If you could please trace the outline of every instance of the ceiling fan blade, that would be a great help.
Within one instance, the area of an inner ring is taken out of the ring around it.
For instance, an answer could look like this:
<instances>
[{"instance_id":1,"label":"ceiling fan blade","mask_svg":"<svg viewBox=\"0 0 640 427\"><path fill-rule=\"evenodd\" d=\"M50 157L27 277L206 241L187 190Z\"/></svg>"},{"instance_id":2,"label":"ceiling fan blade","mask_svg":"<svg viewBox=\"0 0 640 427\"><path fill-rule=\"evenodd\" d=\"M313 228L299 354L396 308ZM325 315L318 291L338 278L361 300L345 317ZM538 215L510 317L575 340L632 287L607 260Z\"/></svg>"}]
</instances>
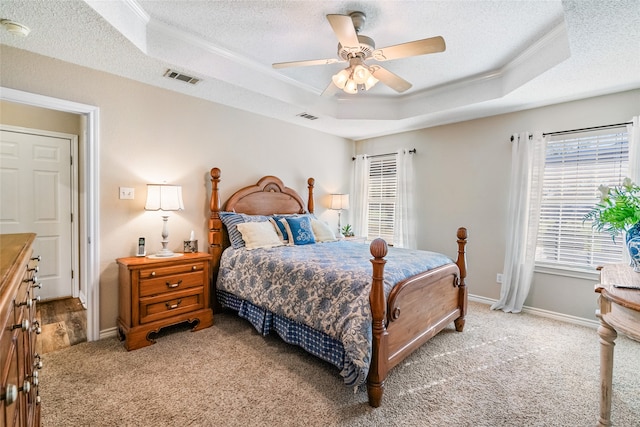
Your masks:
<instances>
[{"instance_id":1,"label":"ceiling fan blade","mask_svg":"<svg viewBox=\"0 0 640 427\"><path fill-rule=\"evenodd\" d=\"M333 29L341 45L345 48L359 48L359 42L355 28L351 16L335 14L328 14L327 18Z\"/></svg>"},{"instance_id":2,"label":"ceiling fan blade","mask_svg":"<svg viewBox=\"0 0 640 427\"><path fill-rule=\"evenodd\" d=\"M382 48L374 50L372 54L373 58L378 61L384 61L426 54L442 52L446 49L445 40L440 36L409 42Z\"/></svg>"},{"instance_id":3,"label":"ceiling fan blade","mask_svg":"<svg viewBox=\"0 0 640 427\"><path fill-rule=\"evenodd\" d=\"M376 66L371 67L376 69L372 72L373 76L383 83L396 91L400 93L404 92L412 87L412 84L403 79L395 74L389 71L382 67L376 65Z\"/></svg>"},{"instance_id":4,"label":"ceiling fan blade","mask_svg":"<svg viewBox=\"0 0 640 427\"><path fill-rule=\"evenodd\" d=\"M276 63L272 64L272 67L276 69L291 67L310 66L319 65L323 65L332 64L340 62L345 62L345 61L332 58L330 59L306 60L300 61L296 61Z\"/></svg>"}]
</instances>

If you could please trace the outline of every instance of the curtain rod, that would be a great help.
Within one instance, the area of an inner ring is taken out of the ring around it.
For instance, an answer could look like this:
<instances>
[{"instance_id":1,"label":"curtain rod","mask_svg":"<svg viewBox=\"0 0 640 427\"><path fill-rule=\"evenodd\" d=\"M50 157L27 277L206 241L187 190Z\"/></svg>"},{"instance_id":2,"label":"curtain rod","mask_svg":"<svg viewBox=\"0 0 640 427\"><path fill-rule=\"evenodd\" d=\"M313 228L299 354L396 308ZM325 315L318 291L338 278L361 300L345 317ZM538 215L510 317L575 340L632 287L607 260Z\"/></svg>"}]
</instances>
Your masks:
<instances>
[{"instance_id":1,"label":"curtain rod","mask_svg":"<svg viewBox=\"0 0 640 427\"><path fill-rule=\"evenodd\" d=\"M585 128L559 131L555 132L543 133L543 136L552 135L564 134L569 133L573 133L583 131L602 129L625 126L634 123L632 122L623 122L625 123L612 124Z\"/></svg>"},{"instance_id":2,"label":"curtain rod","mask_svg":"<svg viewBox=\"0 0 640 427\"><path fill-rule=\"evenodd\" d=\"M394 153L387 153L374 155L370 155L367 157L372 158L386 156L393 155L397 154L397 152L392 152ZM414 154L418 151L414 148L410 150L409 151L410 154ZM357 157L352 157L353 162L356 158Z\"/></svg>"}]
</instances>

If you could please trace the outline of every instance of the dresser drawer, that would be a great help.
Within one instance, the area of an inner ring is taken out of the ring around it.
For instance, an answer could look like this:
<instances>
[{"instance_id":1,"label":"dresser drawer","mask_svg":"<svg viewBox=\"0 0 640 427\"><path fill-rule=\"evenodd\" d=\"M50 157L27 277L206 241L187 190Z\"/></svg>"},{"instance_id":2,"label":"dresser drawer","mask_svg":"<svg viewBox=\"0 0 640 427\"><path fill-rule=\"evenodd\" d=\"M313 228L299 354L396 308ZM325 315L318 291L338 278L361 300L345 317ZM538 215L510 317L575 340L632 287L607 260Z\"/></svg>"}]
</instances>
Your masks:
<instances>
[{"instance_id":1,"label":"dresser drawer","mask_svg":"<svg viewBox=\"0 0 640 427\"><path fill-rule=\"evenodd\" d=\"M142 324L171 317L204 308L205 306L203 287L198 287L170 293L140 299L140 323Z\"/></svg>"},{"instance_id":2,"label":"dresser drawer","mask_svg":"<svg viewBox=\"0 0 640 427\"><path fill-rule=\"evenodd\" d=\"M140 280L140 297L144 297L182 290L195 287L201 287L204 285L202 272L195 272L183 274L168 275L153 279Z\"/></svg>"},{"instance_id":3,"label":"dresser drawer","mask_svg":"<svg viewBox=\"0 0 640 427\"><path fill-rule=\"evenodd\" d=\"M167 276L192 272L202 272L205 267L203 261L196 261L177 265L158 267L143 268L139 270L139 280L152 279Z\"/></svg>"}]
</instances>

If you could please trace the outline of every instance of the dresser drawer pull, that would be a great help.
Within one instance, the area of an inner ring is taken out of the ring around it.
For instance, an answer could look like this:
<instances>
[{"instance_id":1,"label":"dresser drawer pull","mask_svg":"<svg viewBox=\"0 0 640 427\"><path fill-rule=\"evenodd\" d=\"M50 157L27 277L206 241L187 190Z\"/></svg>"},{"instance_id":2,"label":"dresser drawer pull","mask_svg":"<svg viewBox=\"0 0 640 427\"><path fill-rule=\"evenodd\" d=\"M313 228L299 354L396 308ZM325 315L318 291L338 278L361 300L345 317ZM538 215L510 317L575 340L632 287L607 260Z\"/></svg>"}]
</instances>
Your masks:
<instances>
[{"instance_id":1,"label":"dresser drawer pull","mask_svg":"<svg viewBox=\"0 0 640 427\"><path fill-rule=\"evenodd\" d=\"M38 255L29 259L33 260L31 261L36 261L40 262L42 259L40 255Z\"/></svg>"},{"instance_id":2,"label":"dresser drawer pull","mask_svg":"<svg viewBox=\"0 0 640 427\"><path fill-rule=\"evenodd\" d=\"M23 331L25 331L29 330L30 326L30 322L26 319L24 319L21 324L16 324L12 325L11 330L20 329Z\"/></svg>"},{"instance_id":3,"label":"dresser drawer pull","mask_svg":"<svg viewBox=\"0 0 640 427\"><path fill-rule=\"evenodd\" d=\"M166 282L166 286L169 288L175 288L179 286L182 282L182 280L180 280L176 283L173 283L173 284L169 282Z\"/></svg>"},{"instance_id":4,"label":"dresser drawer pull","mask_svg":"<svg viewBox=\"0 0 640 427\"><path fill-rule=\"evenodd\" d=\"M16 385L11 384L7 384L5 393L4 394L0 396L0 401L3 400L5 401L5 405L10 405L16 401L18 396L18 390Z\"/></svg>"},{"instance_id":5,"label":"dresser drawer pull","mask_svg":"<svg viewBox=\"0 0 640 427\"><path fill-rule=\"evenodd\" d=\"M193 266L192 267L192 271L196 271L197 270L197 266L195 265Z\"/></svg>"},{"instance_id":6,"label":"dresser drawer pull","mask_svg":"<svg viewBox=\"0 0 640 427\"><path fill-rule=\"evenodd\" d=\"M178 299L176 303L176 304L165 303L166 306L168 310L170 310L178 308L182 301L181 299Z\"/></svg>"}]
</instances>

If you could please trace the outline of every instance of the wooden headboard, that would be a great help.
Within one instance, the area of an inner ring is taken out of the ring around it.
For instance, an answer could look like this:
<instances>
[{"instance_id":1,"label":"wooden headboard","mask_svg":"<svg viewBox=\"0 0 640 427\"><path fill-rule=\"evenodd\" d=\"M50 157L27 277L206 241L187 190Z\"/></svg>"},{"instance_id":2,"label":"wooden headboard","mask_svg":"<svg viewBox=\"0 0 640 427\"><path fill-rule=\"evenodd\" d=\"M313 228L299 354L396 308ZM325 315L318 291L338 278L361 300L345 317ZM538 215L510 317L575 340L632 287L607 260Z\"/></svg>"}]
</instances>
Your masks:
<instances>
[{"instance_id":1,"label":"wooden headboard","mask_svg":"<svg viewBox=\"0 0 640 427\"><path fill-rule=\"evenodd\" d=\"M225 211L257 215L288 214L314 212L314 200L313 192L315 180L311 178L307 179L308 189L308 197L306 206L301 196L294 190L285 186L281 180L274 176L266 176L260 179L256 184L242 188L234 193L221 208L221 201L219 191L219 187L221 172L219 168L213 167L210 172L212 185L212 189L210 201L210 215L208 223L208 235L209 253L213 256L212 265L212 281L214 285L219 267L220 258L224 249L230 245L227 233L218 212Z\"/></svg>"}]
</instances>

